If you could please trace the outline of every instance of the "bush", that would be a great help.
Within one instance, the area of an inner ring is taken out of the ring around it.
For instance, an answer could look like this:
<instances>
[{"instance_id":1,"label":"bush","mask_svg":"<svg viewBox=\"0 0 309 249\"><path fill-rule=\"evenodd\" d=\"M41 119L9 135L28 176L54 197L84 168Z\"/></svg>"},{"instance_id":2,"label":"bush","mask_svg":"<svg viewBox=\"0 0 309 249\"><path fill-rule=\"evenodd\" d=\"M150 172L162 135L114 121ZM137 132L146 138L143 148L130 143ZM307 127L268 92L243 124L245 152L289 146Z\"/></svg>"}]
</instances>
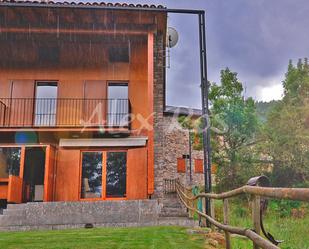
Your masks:
<instances>
[{"instance_id":1,"label":"bush","mask_svg":"<svg viewBox=\"0 0 309 249\"><path fill-rule=\"evenodd\" d=\"M299 209L301 206L303 204L299 201L281 200L273 200L269 201L268 207L270 212L271 211L275 212L281 217L287 217L291 215L293 209Z\"/></svg>"}]
</instances>

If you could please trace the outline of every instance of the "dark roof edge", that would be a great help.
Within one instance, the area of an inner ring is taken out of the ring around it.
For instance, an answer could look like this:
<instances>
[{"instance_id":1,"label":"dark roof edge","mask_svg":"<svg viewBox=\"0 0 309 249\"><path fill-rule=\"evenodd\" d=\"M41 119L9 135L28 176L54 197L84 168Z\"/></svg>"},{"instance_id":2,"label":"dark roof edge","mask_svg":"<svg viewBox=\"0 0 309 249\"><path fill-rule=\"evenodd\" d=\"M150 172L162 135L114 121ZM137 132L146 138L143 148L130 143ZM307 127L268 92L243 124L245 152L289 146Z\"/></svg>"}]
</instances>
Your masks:
<instances>
[{"instance_id":1,"label":"dark roof edge","mask_svg":"<svg viewBox=\"0 0 309 249\"><path fill-rule=\"evenodd\" d=\"M203 10L181 9L170 9L165 7L161 5L155 6L156 5L138 4L129 4L123 3L125 4L116 3L114 4L102 2L95 2L91 3L87 2L57 2L49 1L45 2L37 1L30 1L8 0L0 0L0 6L15 7L27 7L50 8L70 8L93 9L97 9L116 10L139 11L143 11L172 13L195 14L203 14L206 12Z\"/></svg>"}]
</instances>

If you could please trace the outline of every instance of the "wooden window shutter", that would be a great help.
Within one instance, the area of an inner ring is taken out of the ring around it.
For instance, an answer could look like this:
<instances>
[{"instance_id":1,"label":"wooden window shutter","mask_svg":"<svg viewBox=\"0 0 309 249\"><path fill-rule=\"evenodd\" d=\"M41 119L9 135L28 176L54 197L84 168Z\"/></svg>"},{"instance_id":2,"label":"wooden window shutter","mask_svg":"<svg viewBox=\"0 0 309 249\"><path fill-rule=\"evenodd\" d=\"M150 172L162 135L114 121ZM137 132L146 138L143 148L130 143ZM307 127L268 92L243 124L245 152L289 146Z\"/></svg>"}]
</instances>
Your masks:
<instances>
[{"instance_id":1,"label":"wooden window shutter","mask_svg":"<svg viewBox=\"0 0 309 249\"><path fill-rule=\"evenodd\" d=\"M185 159L181 158L178 158L177 161L177 172L180 173L185 173L186 171L186 163Z\"/></svg>"},{"instance_id":2,"label":"wooden window shutter","mask_svg":"<svg viewBox=\"0 0 309 249\"><path fill-rule=\"evenodd\" d=\"M203 159L194 159L194 163L195 171L193 172L198 173L204 173L203 166Z\"/></svg>"}]
</instances>

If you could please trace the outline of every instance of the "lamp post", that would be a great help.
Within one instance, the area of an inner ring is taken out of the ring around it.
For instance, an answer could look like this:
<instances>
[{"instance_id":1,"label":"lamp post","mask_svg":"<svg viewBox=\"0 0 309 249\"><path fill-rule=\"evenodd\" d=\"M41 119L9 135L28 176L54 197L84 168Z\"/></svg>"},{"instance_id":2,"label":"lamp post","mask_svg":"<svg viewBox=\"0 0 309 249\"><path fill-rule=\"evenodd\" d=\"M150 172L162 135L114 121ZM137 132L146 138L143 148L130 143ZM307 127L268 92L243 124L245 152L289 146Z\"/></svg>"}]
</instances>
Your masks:
<instances>
[{"instance_id":1,"label":"lamp post","mask_svg":"<svg viewBox=\"0 0 309 249\"><path fill-rule=\"evenodd\" d=\"M208 100L209 86L207 76L207 69L206 46L206 35L205 13L201 13L197 16L199 16L199 31L200 53L201 80L202 111L203 125L203 141L204 163L204 174L205 192L207 193L211 192L211 158L210 139L210 135L209 130L210 132L209 113L209 105ZM207 215L210 215L210 199L205 197L205 211ZM207 219L207 226L210 227L210 223Z\"/></svg>"}]
</instances>

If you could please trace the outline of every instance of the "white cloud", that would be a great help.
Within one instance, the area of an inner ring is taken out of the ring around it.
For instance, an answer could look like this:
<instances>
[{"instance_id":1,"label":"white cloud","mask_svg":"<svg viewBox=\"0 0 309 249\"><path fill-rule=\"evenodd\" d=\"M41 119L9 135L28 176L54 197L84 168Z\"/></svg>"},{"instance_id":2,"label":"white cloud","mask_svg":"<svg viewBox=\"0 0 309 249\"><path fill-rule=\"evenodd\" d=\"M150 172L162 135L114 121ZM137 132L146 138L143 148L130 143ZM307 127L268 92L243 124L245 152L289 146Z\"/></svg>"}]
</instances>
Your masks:
<instances>
[{"instance_id":1,"label":"white cloud","mask_svg":"<svg viewBox=\"0 0 309 249\"><path fill-rule=\"evenodd\" d=\"M259 92L259 96L257 96L258 99L263 101L268 102L272 100L277 100L282 99L283 95L283 88L282 84L274 84L276 85L271 85L266 87L262 87L260 91Z\"/></svg>"}]
</instances>

